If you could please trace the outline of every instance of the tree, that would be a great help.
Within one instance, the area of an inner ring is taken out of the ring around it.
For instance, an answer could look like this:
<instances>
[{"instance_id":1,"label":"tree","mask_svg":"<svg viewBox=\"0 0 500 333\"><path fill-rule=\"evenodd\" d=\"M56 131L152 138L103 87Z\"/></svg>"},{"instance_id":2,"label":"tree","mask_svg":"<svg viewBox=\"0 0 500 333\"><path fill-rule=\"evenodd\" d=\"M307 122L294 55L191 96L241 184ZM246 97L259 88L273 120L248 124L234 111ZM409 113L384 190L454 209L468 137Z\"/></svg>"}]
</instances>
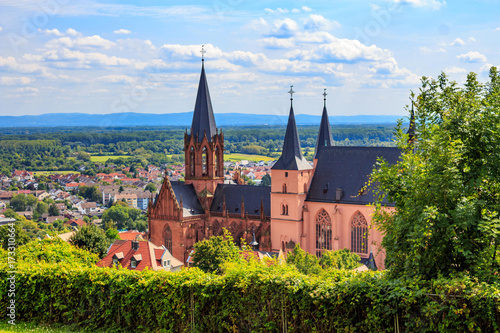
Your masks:
<instances>
[{"instance_id":1,"label":"tree","mask_svg":"<svg viewBox=\"0 0 500 333\"><path fill-rule=\"evenodd\" d=\"M44 214L48 212L48 208L49 208L48 204L42 201L41 201L36 204L36 206L35 211L40 215Z\"/></svg>"},{"instance_id":2,"label":"tree","mask_svg":"<svg viewBox=\"0 0 500 333\"><path fill-rule=\"evenodd\" d=\"M500 75L493 66L490 71L490 81L484 85L477 82L475 73L470 73L463 88L448 80L444 72L435 80L423 77L419 95L416 101L415 120L416 140L408 140L409 136L403 133L400 124L397 131L397 143L402 152L400 160L393 166L381 160L371 176L371 182L378 183L377 198L374 220L385 235L382 243L387 253L386 264L395 276L407 275L434 278L441 274L447 276L456 272L466 272L485 277L491 272L498 269L498 247L500 240L500 221L499 217L500 191ZM395 211L386 210L382 201L384 197L395 205Z\"/></svg>"},{"instance_id":3,"label":"tree","mask_svg":"<svg viewBox=\"0 0 500 333\"><path fill-rule=\"evenodd\" d=\"M260 186L271 186L271 178L269 174L267 174L263 176L262 177L261 181Z\"/></svg>"},{"instance_id":4,"label":"tree","mask_svg":"<svg viewBox=\"0 0 500 333\"><path fill-rule=\"evenodd\" d=\"M148 183L145 188L145 191L150 191L151 193L155 193L157 189L154 183Z\"/></svg>"},{"instance_id":5,"label":"tree","mask_svg":"<svg viewBox=\"0 0 500 333\"><path fill-rule=\"evenodd\" d=\"M211 238L200 241L194 244L194 254L193 256L194 266L199 268L206 272L221 273L224 263L237 261L239 258L239 249L235 244L232 236L228 230L224 228L224 234L221 236L212 236Z\"/></svg>"},{"instance_id":6,"label":"tree","mask_svg":"<svg viewBox=\"0 0 500 333\"><path fill-rule=\"evenodd\" d=\"M298 243L297 243L294 248L292 252L288 253L286 260L288 264L292 264L302 273L307 275L310 274L319 274L322 270L317 257L309 253L302 249Z\"/></svg>"},{"instance_id":7,"label":"tree","mask_svg":"<svg viewBox=\"0 0 500 333\"><path fill-rule=\"evenodd\" d=\"M115 239L120 239L118 230L113 228L108 228L105 233L107 238L112 241L117 240Z\"/></svg>"},{"instance_id":8,"label":"tree","mask_svg":"<svg viewBox=\"0 0 500 333\"><path fill-rule=\"evenodd\" d=\"M49 216L59 216L60 214L59 210L55 204L56 203L52 203L49 207L48 210Z\"/></svg>"},{"instance_id":9,"label":"tree","mask_svg":"<svg viewBox=\"0 0 500 333\"><path fill-rule=\"evenodd\" d=\"M28 234L24 231L18 223L14 223L13 226L9 225L5 225L0 227L0 241L2 248L7 249L13 245L9 245L9 239L14 240L15 246L20 246L25 244L29 242L30 238ZM14 235L16 237L11 237Z\"/></svg>"},{"instance_id":10,"label":"tree","mask_svg":"<svg viewBox=\"0 0 500 333\"><path fill-rule=\"evenodd\" d=\"M322 256L319 263L324 269L354 269L361 266L360 260L361 260L360 256L355 253L351 252L348 248L335 251L327 251L323 252Z\"/></svg>"},{"instance_id":11,"label":"tree","mask_svg":"<svg viewBox=\"0 0 500 333\"><path fill-rule=\"evenodd\" d=\"M27 200L26 195L21 193L22 194L14 194L10 202L10 207L15 211L24 211L26 210Z\"/></svg>"},{"instance_id":12,"label":"tree","mask_svg":"<svg viewBox=\"0 0 500 333\"><path fill-rule=\"evenodd\" d=\"M72 245L76 246L82 249L88 250L89 252L97 254L100 258L104 257L108 248L111 243L103 230L95 225L85 225L72 236L69 241Z\"/></svg>"}]
</instances>

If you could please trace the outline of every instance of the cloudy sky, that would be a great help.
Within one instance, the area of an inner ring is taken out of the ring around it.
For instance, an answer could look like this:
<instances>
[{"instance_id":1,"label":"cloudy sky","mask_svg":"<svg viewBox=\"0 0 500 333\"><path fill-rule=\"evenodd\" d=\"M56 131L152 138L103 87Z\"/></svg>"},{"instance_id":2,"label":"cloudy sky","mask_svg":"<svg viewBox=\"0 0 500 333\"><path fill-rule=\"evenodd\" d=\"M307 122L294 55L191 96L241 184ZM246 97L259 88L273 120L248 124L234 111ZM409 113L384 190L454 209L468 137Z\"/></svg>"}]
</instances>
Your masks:
<instances>
[{"instance_id":1,"label":"cloudy sky","mask_svg":"<svg viewBox=\"0 0 500 333\"><path fill-rule=\"evenodd\" d=\"M218 113L230 112L272 114L286 114L289 107L289 86L294 85L294 108L297 114L321 114L323 89L327 88L329 115L389 114L404 115L410 90L417 92L421 76L436 77L442 71L461 84L469 71L477 72L482 81L486 80L490 65L500 65L500 2L491 0L466 1L422 0L361 0L295 1L225 0L181 2L168 1L34 0L0 0L0 115L16 115L70 112L97 113L129 112L156 113L186 112L193 110L201 63L201 45L205 44L205 63L214 110Z\"/></svg>"}]
</instances>

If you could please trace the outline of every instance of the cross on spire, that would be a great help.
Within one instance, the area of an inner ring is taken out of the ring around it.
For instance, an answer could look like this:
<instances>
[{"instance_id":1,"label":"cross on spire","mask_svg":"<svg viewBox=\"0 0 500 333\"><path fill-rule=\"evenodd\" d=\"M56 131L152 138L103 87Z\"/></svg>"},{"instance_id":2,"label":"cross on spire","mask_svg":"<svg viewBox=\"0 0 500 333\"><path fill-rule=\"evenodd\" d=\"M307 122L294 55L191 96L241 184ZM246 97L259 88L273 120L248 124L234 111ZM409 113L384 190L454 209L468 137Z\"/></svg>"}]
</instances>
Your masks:
<instances>
[{"instance_id":1,"label":"cross on spire","mask_svg":"<svg viewBox=\"0 0 500 333\"><path fill-rule=\"evenodd\" d=\"M290 91L287 93L289 93L291 97L290 100L293 100L293 93L294 95L295 91L293 91L293 85L290 86Z\"/></svg>"},{"instance_id":2,"label":"cross on spire","mask_svg":"<svg viewBox=\"0 0 500 333\"><path fill-rule=\"evenodd\" d=\"M327 93L326 92L326 88L324 88L324 93L322 94L324 97L324 103L326 107L326 99Z\"/></svg>"},{"instance_id":3,"label":"cross on spire","mask_svg":"<svg viewBox=\"0 0 500 333\"><path fill-rule=\"evenodd\" d=\"M204 49L204 45L202 45L202 48L200 52L202 55L202 61L204 61L204 55L206 52Z\"/></svg>"}]
</instances>

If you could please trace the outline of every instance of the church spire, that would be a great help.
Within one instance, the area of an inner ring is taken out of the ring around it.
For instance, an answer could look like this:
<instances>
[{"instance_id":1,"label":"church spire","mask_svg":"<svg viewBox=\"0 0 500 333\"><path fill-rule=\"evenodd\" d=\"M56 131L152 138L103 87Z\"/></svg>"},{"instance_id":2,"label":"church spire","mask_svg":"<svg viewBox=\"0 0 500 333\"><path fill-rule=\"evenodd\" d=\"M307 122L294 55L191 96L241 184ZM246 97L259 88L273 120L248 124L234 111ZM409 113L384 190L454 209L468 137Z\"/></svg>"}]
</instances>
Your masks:
<instances>
[{"instance_id":1,"label":"church spire","mask_svg":"<svg viewBox=\"0 0 500 333\"><path fill-rule=\"evenodd\" d=\"M291 104L287 127L284 140L283 148L281 156L271 169L286 170L301 170L312 169L309 163L302 155L299 137L294 116L293 105L293 86L291 86L289 91Z\"/></svg>"},{"instance_id":2,"label":"church spire","mask_svg":"<svg viewBox=\"0 0 500 333\"><path fill-rule=\"evenodd\" d=\"M212 137L216 134L216 125L210 96L204 68L204 55L206 52L202 46L202 66L196 101L191 128L191 135L194 135L195 139L199 142L203 141L203 136L206 134L208 141L212 141Z\"/></svg>"},{"instance_id":3,"label":"church spire","mask_svg":"<svg viewBox=\"0 0 500 333\"><path fill-rule=\"evenodd\" d=\"M333 141L330 124L328 115L326 107L326 97L327 95L325 88L323 93L324 99L324 106L320 126L319 132L316 144L316 148L315 152L314 159L318 159L320 151L323 147L328 146L333 146Z\"/></svg>"}]
</instances>

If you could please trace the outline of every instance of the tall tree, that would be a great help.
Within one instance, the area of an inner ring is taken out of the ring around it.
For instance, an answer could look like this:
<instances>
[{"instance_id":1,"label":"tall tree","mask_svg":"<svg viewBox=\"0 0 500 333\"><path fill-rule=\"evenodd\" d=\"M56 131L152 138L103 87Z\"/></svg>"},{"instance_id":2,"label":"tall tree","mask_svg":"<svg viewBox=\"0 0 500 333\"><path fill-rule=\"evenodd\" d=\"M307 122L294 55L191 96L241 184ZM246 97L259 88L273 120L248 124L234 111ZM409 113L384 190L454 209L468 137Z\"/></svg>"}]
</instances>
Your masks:
<instances>
[{"instance_id":1,"label":"tall tree","mask_svg":"<svg viewBox=\"0 0 500 333\"><path fill-rule=\"evenodd\" d=\"M372 175L372 181L378 184L378 201L374 218L385 235L382 243L387 253L386 263L394 275L417 275L429 278L465 271L482 276L498 268L500 233L499 209L500 205L500 84L500 75L493 66L490 71L490 81L484 85L478 82L474 73L469 74L464 87L459 87L443 73L435 80L423 77L420 93L415 103L415 126L416 138L410 139L399 126L397 138L402 154L398 163L392 166L382 161ZM383 197L395 204L395 210L390 212L384 209L382 202Z\"/></svg>"},{"instance_id":2,"label":"tall tree","mask_svg":"<svg viewBox=\"0 0 500 333\"><path fill-rule=\"evenodd\" d=\"M70 238L69 242L73 245L99 255L100 258L104 257L109 246L111 242L108 238L103 230L95 225L87 225L82 227Z\"/></svg>"},{"instance_id":3,"label":"tall tree","mask_svg":"<svg viewBox=\"0 0 500 333\"><path fill-rule=\"evenodd\" d=\"M210 272L221 273L222 271L223 264L227 262L237 261L239 257L239 249L235 244L232 236L228 230L224 229L224 236L215 236L195 243L194 248L194 254L193 256L194 266L198 267L206 272Z\"/></svg>"}]
</instances>

